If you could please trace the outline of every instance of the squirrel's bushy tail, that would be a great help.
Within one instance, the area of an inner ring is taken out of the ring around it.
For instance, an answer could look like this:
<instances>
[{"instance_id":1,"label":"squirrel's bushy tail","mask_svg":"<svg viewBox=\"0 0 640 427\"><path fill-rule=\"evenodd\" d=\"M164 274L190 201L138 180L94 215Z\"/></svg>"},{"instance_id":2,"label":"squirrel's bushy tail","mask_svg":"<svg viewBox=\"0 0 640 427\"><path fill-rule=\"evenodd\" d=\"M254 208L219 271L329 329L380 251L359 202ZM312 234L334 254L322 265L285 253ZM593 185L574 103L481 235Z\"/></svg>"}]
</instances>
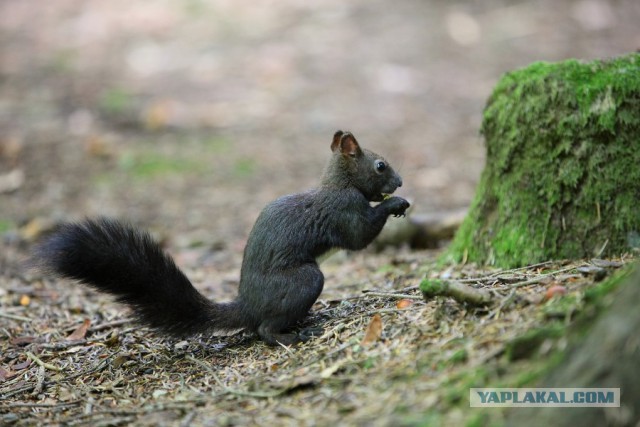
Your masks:
<instances>
[{"instance_id":1,"label":"squirrel's bushy tail","mask_svg":"<svg viewBox=\"0 0 640 427\"><path fill-rule=\"evenodd\" d=\"M35 248L32 258L32 264L44 272L52 273L58 276L79 281L96 289L116 296L117 300L132 307L139 321L153 328L174 336L181 336L210 331L231 331L245 327L241 302L213 303L197 291L186 277L176 266L173 260L148 233L112 219L101 218L62 225L58 230Z\"/></svg>"}]
</instances>

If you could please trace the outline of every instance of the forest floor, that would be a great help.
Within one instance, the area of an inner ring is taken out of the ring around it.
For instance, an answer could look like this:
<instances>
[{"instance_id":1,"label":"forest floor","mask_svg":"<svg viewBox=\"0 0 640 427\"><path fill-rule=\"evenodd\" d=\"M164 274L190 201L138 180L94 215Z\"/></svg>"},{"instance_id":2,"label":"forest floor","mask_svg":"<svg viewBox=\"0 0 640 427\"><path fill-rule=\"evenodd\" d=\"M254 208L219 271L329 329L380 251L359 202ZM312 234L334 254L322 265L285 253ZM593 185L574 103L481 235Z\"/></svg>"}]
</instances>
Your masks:
<instances>
[{"instance_id":1,"label":"forest floor","mask_svg":"<svg viewBox=\"0 0 640 427\"><path fill-rule=\"evenodd\" d=\"M77 286L26 272L22 264L33 241L57 222L95 215L116 216L151 230L203 294L220 301L233 298L237 288L242 252L250 227L264 205L279 196L314 186L329 155L330 137L336 129L352 130L362 145L384 155L402 174L405 184L398 194L412 200L412 216L467 207L484 164L484 146L478 133L484 104L500 74L537 60L592 59L622 54L640 48L640 5L635 1L493 1L489 3L405 0L396 2L332 0L313 5L298 1L219 2L99 1L59 0L55 2L1 2L0 8L0 424L31 425L204 424L393 425L485 419L468 408L468 387L500 380L513 385L535 376L529 355L550 355L567 343L533 337L535 346L514 359L511 348L519 337L541 328L554 336L579 312L589 309L583 295L626 261L565 261L505 272L470 265L435 266L439 250L412 250L406 247L337 255L322 264L326 288L306 324L323 326L326 334L296 348L270 348L248 335L197 338L181 342L163 339L128 321L128 311L104 297ZM491 289L496 304L474 310L449 299L423 300L416 286L426 277L468 279L472 285ZM547 292L560 296L546 301Z\"/></svg>"},{"instance_id":2,"label":"forest floor","mask_svg":"<svg viewBox=\"0 0 640 427\"><path fill-rule=\"evenodd\" d=\"M105 297L77 286L68 287L49 279L12 280L0 298L5 335L0 343L0 411L3 423L15 425L259 425L494 425L503 421L504 409L469 409L469 388L497 386L509 387L528 386L561 359L562 351L570 344L566 329L591 322L605 304L599 296L607 293L619 280L604 280L631 259L548 263L515 270L481 270L469 265L435 272L423 253L404 253L391 256L356 255L349 261L328 261L324 269L329 281L342 278L332 293L340 296L334 299L324 295L315 305L311 315L300 327L321 326L325 333L300 346L268 348L254 336L242 333L224 337L197 336L187 340L165 339L133 324L123 310ZM438 297L425 300L417 289L423 277L453 278L490 293L491 304L473 308L450 298Z\"/></svg>"}]
</instances>

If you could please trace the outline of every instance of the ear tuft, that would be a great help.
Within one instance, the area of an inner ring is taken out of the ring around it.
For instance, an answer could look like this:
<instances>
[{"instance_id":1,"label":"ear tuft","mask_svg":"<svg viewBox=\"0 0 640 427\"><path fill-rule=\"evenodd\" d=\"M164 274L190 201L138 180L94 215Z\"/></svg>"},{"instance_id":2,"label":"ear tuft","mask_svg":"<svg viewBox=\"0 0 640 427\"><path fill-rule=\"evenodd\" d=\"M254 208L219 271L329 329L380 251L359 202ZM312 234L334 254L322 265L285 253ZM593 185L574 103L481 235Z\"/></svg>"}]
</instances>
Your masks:
<instances>
[{"instance_id":1,"label":"ear tuft","mask_svg":"<svg viewBox=\"0 0 640 427\"><path fill-rule=\"evenodd\" d=\"M340 130L338 130L334 134L331 146L331 150L334 152L338 149L339 149L341 137L343 136L344 132Z\"/></svg>"}]
</instances>

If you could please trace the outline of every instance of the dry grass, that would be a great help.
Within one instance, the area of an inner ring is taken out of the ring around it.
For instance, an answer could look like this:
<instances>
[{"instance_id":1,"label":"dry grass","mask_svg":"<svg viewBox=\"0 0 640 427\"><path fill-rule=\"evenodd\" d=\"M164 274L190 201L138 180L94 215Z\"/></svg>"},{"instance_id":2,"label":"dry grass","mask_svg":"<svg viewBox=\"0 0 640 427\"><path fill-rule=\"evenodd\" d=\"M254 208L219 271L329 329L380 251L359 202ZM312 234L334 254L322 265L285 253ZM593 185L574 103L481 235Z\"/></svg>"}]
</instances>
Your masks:
<instances>
[{"instance_id":1,"label":"dry grass","mask_svg":"<svg viewBox=\"0 0 640 427\"><path fill-rule=\"evenodd\" d=\"M328 268L340 276L343 269L363 263L368 267L352 271L350 285L330 288L327 293L337 298L318 302L305 325L323 325L324 335L292 348L272 348L243 333L228 337L195 337L179 342L161 338L127 321L125 310L104 297L81 288L40 278L3 277L0 311L3 332L0 338L0 419L7 425L124 425L332 425L408 425L431 421L468 422L479 415L468 412L468 387L495 382L516 383L534 378L537 368L530 366L530 355L546 356L567 343L560 337L515 349L517 338L538 327L551 324L570 324L576 313L585 309L584 292L625 260L596 267L586 262L546 263L519 270L492 271L466 266L436 270L427 253L406 253L374 272L372 259L385 260L385 255L357 255ZM475 287L487 288L496 301L486 308L469 308L448 297L423 301L417 285L423 277L455 277ZM562 286L567 293L544 302L545 294L552 286ZM377 313L383 326L379 339L375 327L368 327ZM82 329L84 319L92 319L87 331ZM372 277L381 284L374 287L367 281ZM83 339L68 340L71 333Z\"/></svg>"}]
</instances>

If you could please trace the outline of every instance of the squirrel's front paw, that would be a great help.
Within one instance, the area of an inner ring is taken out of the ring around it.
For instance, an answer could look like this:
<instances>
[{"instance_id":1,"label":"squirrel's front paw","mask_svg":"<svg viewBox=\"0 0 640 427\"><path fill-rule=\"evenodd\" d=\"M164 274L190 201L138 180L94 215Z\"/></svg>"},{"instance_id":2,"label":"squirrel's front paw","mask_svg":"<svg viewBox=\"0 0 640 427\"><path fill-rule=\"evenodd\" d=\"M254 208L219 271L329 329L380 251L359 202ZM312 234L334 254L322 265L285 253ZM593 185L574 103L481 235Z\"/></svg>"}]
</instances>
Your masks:
<instances>
[{"instance_id":1,"label":"squirrel's front paw","mask_svg":"<svg viewBox=\"0 0 640 427\"><path fill-rule=\"evenodd\" d=\"M395 196L385 200L389 205L390 214L396 217L405 216L406 210L410 207L410 203L406 200L400 197Z\"/></svg>"}]
</instances>

